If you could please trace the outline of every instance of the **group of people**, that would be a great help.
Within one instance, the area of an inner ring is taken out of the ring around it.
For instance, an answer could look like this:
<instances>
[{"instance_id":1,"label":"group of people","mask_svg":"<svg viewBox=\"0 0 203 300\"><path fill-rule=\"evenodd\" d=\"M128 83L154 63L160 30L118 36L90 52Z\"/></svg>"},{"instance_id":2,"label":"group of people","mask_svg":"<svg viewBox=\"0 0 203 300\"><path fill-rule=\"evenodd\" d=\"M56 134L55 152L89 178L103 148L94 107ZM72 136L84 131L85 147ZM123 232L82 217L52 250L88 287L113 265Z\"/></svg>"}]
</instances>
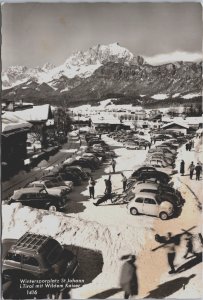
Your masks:
<instances>
[{"instance_id":1,"label":"group of people","mask_svg":"<svg viewBox=\"0 0 203 300\"><path fill-rule=\"evenodd\" d=\"M107 197L107 199L111 199L112 193L112 186L111 175L109 175L108 179L104 179L105 184L105 188L104 195L108 196ZM89 197L94 199L95 197L95 187L96 183L92 176L90 176L88 184L89 188ZM122 179L121 179L123 190L124 193L126 191L127 183L127 177L122 173L121 172Z\"/></svg>"},{"instance_id":2,"label":"group of people","mask_svg":"<svg viewBox=\"0 0 203 300\"><path fill-rule=\"evenodd\" d=\"M180 236L172 236L171 232L168 232L166 239L166 243L168 251L167 255L168 259L168 263L170 267L169 274L175 273L176 271L174 263L176 255L176 246L179 245L180 241ZM191 233L187 232L186 234L187 236L185 240L186 240L186 250L184 256L182 257L186 259L189 258L188 255L191 255L191 257L196 256L198 256L198 253L195 252L193 244L193 236Z\"/></svg>"},{"instance_id":3,"label":"group of people","mask_svg":"<svg viewBox=\"0 0 203 300\"><path fill-rule=\"evenodd\" d=\"M195 165L193 161L192 161L189 166L188 168L190 176L191 181L193 179L194 171L196 175L196 180L200 180L200 176L202 172L202 167L200 162L199 162ZM180 172L182 176L185 174L185 164L184 160L181 160L180 167Z\"/></svg>"}]
</instances>

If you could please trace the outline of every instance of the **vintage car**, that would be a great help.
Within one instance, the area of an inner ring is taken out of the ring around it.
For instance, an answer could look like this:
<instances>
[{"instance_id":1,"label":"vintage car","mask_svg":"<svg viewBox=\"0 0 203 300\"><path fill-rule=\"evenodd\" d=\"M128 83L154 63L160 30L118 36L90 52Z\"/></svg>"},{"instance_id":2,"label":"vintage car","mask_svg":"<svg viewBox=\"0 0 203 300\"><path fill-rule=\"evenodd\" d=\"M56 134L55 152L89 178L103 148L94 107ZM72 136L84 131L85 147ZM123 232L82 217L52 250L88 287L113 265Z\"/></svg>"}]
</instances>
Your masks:
<instances>
[{"instance_id":1,"label":"vintage car","mask_svg":"<svg viewBox=\"0 0 203 300\"><path fill-rule=\"evenodd\" d=\"M172 203L168 201L161 201L157 195L153 193L147 193L143 192L141 193L137 193L133 199L128 203L127 208L129 212L133 215L143 214L158 217L163 220L167 220L168 218L173 216L174 212L174 207Z\"/></svg>"}]
</instances>

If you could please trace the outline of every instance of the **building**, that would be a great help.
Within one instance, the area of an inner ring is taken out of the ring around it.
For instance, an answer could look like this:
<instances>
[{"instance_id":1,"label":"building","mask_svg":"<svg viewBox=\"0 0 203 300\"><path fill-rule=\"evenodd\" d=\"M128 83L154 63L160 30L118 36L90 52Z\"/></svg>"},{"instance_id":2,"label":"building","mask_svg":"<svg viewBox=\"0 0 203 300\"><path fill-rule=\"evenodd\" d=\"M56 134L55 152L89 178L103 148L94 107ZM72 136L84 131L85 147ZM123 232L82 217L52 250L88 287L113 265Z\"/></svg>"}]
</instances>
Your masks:
<instances>
[{"instance_id":1,"label":"building","mask_svg":"<svg viewBox=\"0 0 203 300\"><path fill-rule=\"evenodd\" d=\"M8 174L10 174L18 170L24 166L24 161L27 156L26 146L27 134L30 130L32 126L30 123L16 116L15 116L13 112L5 112L2 116L2 122L1 145L1 150L2 172L3 178L6 178Z\"/></svg>"},{"instance_id":2,"label":"building","mask_svg":"<svg viewBox=\"0 0 203 300\"><path fill-rule=\"evenodd\" d=\"M107 131L109 132L122 129L130 129L130 125L126 125L122 123L121 122L120 120L111 116L112 117L106 118L108 117L96 116L92 116L91 120L92 122L92 129L100 131Z\"/></svg>"},{"instance_id":3,"label":"building","mask_svg":"<svg viewBox=\"0 0 203 300\"><path fill-rule=\"evenodd\" d=\"M184 134L184 135L187 134L189 127L189 126L185 124L181 124L177 122L171 122L169 123L164 125L160 128L166 131L171 131Z\"/></svg>"},{"instance_id":4,"label":"building","mask_svg":"<svg viewBox=\"0 0 203 300\"><path fill-rule=\"evenodd\" d=\"M30 135L33 135L33 139L37 140L41 140L42 146L46 147L47 141L48 131L52 128L54 127L54 117L53 112L50 105L48 104L44 104L46 105L33 106L32 108L21 110L23 111L17 111L13 112L14 116L18 117L32 124L32 129Z\"/></svg>"}]
</instances>

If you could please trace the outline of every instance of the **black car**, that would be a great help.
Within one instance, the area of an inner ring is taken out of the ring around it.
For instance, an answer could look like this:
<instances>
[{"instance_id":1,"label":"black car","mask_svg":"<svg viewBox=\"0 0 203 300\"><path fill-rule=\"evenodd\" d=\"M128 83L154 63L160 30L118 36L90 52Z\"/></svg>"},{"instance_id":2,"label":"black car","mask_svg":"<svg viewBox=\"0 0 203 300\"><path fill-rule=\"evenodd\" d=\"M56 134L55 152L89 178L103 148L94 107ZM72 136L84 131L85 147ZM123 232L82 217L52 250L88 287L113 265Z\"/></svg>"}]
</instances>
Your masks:
<instances>
[{"instance_id":1,"label":"black car","mask_svg":"<svg viewBox=\"0 0 203 300\"><path fill-rule=\"evenodd\" d=\"M82 179L79 175L75 173L71 170L62 169L57 173L54 174L59 174L63 179L64 180L69 180L73 182L75 186L76 185L81 185Z\"/></svg>"},{"instance_id":2,"label":"black car","mask_svg":"<svg viewBox=\"0 0 203 300\"><path fill-rule=\"evenodd\" d=\"M83 180L87 180L88 178L88 176L86 172L79 166L71 166L65 165L64 168L64 170L68 172L72 172L74 174L78 177L82 179Z\"/></svg>"},{"instance_id":3,"label":"black car","mask_svg":"<svg viewBox=\"0 0 203 300\"><path fill-rule=\"evenodd\" d=\"M142 167L136 170L131 176L131 178L135 178L138 181L144 181L149 179L153 179L161 183L167 184L170 180L171 179L166 173L159 171L152 167L148 167Z\"/></svg>"},{"instance_id":4,"label":"black car","mask_svg":"<svg viewBox=\"0 0 203 300\"><path fill-rule=\"evenodd\" d=\"M87 148L86 153L91 153L98 157L101 157L104 161L107 157L105 151L103 151L95 150L90 147L88 147L88 150Z\"/></svg>"},{"instance_id":5,"label":"black car","mask_svg":"<svg viewBox=\"0 0 203 300\"><path fill-rule=\"evenodd\" d=\"M81 159L77 159L70 163L69 165L72 166L79 166L83 168L88 168L92 171L94 171L96 168L94 163L89 161L88 159L80 158Z\"/></svg>"},{"instance_id":6,"label":"black car","mask_svg":"<svg viewBox=\"0 0 203 300\"><path fill-rule=\"evenodd\" d=\"M14 193L11 197L7 202L7 204L17 203L21 203L23 205L41 209L47 209L47 210L51 207L56 207L54 208L58 211L63 211L66 205L66 200L61 197L53 195L48 194L46 190L41 188L35 187L33 188L24 188L14 191Z\"/></svg>"},{"instance_id":7,"label":"black car","mask_svg":"<svg viewBox=\"0 0 203 300\"><path fill-rule=\"evenodd\" d=\"M62 245L57 241L50 237L27 232L19 239L4 239L2 242L3 258L2 267L3 291L4 299L25 299L32 298L45 299L48 292L53 293L61 289L59 284L58 289L52 288L41 287L36 289L37 294L27 293L27 291L31 292L32 288L22 288L23 280L31 281L30 284L34 286L33 282L38 282L35 280L45 280L56 279L60 281L60 278L67 279L71 278L77 269L79 264L76 255L68 249L68 246ZM8 290L8 284L12 285L12 289ZM14 297L10 297L14 293Z\"/></svg>"}]
</instances>

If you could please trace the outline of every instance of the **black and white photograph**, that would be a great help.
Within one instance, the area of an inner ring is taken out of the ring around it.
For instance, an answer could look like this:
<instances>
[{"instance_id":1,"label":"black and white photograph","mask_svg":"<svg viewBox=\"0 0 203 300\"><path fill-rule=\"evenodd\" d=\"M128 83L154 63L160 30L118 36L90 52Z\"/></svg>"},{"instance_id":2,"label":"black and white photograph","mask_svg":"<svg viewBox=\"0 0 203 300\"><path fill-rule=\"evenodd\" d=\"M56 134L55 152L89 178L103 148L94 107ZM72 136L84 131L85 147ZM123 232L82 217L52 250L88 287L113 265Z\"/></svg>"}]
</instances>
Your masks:
<instances>
[{"instance_id":1,"label":"black and white photograph","mask_svg":"<svg viewBox=\"0 0 203 300\"><path fill-rule=\"evenodd\" d=\"M43 2L1 3L1 207L2 229L1 235L2 299L163 299L199 299L203 296L202 263L203 238L202 234L203 164L202 69L202 4L197 1L186 2L92 1L66 2Z\"/></svg>"}]
</instances>

